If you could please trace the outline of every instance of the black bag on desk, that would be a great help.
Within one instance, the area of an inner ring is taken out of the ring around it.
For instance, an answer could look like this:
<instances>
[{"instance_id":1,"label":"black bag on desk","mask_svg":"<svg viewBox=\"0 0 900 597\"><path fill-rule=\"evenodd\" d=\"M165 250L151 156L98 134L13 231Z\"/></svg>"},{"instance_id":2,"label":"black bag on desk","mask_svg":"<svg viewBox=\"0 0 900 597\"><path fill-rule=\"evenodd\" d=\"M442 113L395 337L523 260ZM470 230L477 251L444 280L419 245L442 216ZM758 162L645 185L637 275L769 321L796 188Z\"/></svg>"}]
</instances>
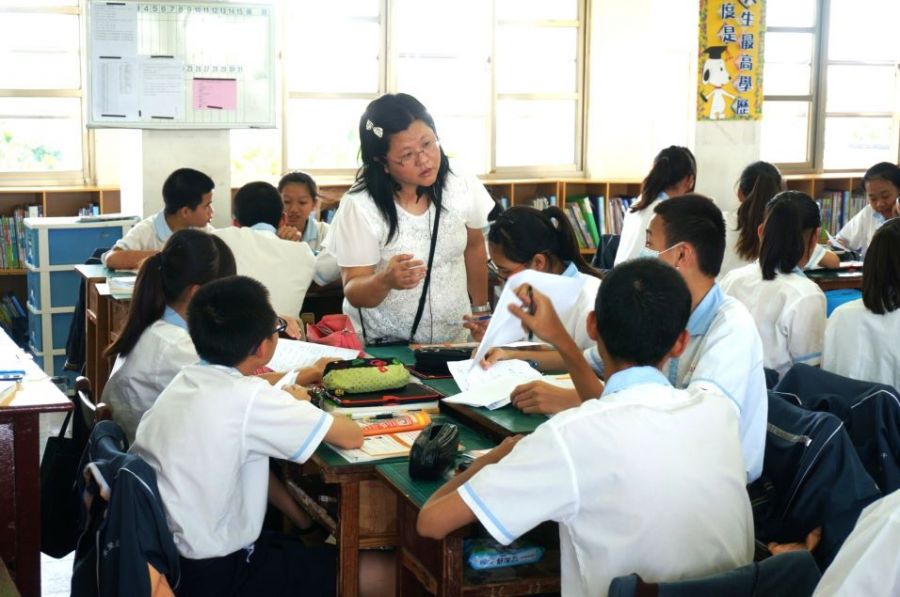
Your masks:
<instances>
[{"instance_id":1,"label":"black bag on desk","mask_svg":"<svg viewBox=\"0 0 900 597\"><path fill-rule=\"evenodd\" d=\"M41 552L56 558L64 557L75 549L78 536L79 518L79 501L77 486L78 467L86 441L83 431L79 430L77 419L73 427L73 438L64 437L73 414L77 415L76 409L68 412L58 435L48 437L41 463L40 478Z\"/></svg>"},{"instance_id":2,"label":"black bag on desk","mask_svg":"<svg viewBox=\"0 0 900 597\"><path fill-rule=\"evenodd\" d=\"M431 375L449 375L448 363L452 361L459 361L471 358L473 349L469 347L447 347L434 346L415 349L413 353L415 360L414 369L418 372Z\"/></svg>"}]
</instances>

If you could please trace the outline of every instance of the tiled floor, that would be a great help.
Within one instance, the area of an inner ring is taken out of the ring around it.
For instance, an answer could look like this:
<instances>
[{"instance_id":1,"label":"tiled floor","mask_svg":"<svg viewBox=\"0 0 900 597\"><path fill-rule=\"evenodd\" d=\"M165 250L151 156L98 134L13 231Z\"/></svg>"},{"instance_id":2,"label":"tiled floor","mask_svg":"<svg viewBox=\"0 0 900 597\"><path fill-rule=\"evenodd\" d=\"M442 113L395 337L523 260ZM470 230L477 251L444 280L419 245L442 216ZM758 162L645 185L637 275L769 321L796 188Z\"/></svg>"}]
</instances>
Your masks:
<instances>
[{"instance_id":1,"label":"tiled floor","mask_svg":"<svg viewBox=\"0 0 900 597\"><path fill-rule=\"evenodd\" d=\"M56 559L41 553L41 575L42 597L68 597L70 593L70 585L74 556L74 552L61 559ZM65 413L53 413L40 416L40 432L41 458L48 437L52 434L57 434L65 417Z\"/></svg>"}]
</instances>

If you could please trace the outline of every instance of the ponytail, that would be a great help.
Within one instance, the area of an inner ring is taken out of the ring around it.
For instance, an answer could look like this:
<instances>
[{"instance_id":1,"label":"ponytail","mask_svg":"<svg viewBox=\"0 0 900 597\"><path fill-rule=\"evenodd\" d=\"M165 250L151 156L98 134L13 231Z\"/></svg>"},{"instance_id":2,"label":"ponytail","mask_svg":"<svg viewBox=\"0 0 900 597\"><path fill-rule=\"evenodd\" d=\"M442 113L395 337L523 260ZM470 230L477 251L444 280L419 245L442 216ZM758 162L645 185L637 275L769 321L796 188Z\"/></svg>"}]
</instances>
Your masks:
<instances>
[{"instance_id":1,"label":"ponytail","mask_svg":"<svg viewBox=\"0 0 900 597\"><path fill-rule=\"evenodd\" d=\"M738 182L738 187L744 199L737 212L737 230L739 234L736 247L736 251L740 257L748 261L756 259L759 255L760 247L760 241L758 233L758 226L763 222L767 203L777 194L783 190L783 181L780 171L772 164L762 161L757 161L747 166L743 171Z\"/></svg>"},{"instance_id":2,"label":"ponytail","mask_svg":"<svg viewBox=\"0 0 900 597\"><path fill-rule=\"evenodd\" d=\"M219 238L195 229L184 229L174 233L160 252L145 259L140 268L125 325L117 340L106 349L105 356L110 357L120 354L126 356L134 348L144 331L163 315L166 305L177 301L190 286L204 284L214 279L236 274L234 257L227 245Z\"/></svg>"},{"instance_id":3,"label":"ponytail","mask_svg":"<svg viewBox=\"0 0 900 597\"><path fill-rule=\"evenodd\" d=\"M642 182L641 195L639 201L630 207L630 212L636 212L648 208L655 202L659 194L689 176L695 176L697 171L695 158L689 149L685 147L672 145L664 149L655 157L651 170Z\"/></svg>"},{"instance_id":4,"label":"ponytail","mask_svg":"<svg viewBox=\"0 0 900 597\"><path fill-rule=\"evenodd\" d=\"M764 226L759 255L759 263L764 281L775 279L777 272L788 273L795 269L806 254L809 238L821 224L820 214L816 203L806 194L796 191L786 191L778 194L766 205Z\"/></svg>"}]
</instances>

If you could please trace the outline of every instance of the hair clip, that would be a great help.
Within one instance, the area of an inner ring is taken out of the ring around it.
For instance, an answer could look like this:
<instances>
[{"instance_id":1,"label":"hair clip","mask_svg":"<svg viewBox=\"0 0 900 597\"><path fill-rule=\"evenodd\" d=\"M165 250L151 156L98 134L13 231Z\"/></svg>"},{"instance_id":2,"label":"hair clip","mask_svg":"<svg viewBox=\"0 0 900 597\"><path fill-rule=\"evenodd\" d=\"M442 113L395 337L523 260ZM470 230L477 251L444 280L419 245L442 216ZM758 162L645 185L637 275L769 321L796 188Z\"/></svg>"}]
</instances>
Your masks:
<instances>
[{"instance_id":1,"label":"hair clip","mask_svg":"<svg viewBox=\"0 0 900 597\"><path fill-rule=\"evenodd\" d=\"M550 216L550 221L552 225L555 229L558 229L560 224L559 225L559 220L554 216Z\"/></svg>"},{"instance_id":2,"label":"hair clip","mask_svg":"<svg viewBox=\"0 0 900 597\"><path fill-rule=\"evenodd\" d=\"M371 131L379 138L383 138L383 129L374 125L371 120L366 120L366 130Z\"/></svg>"}]
</instances>

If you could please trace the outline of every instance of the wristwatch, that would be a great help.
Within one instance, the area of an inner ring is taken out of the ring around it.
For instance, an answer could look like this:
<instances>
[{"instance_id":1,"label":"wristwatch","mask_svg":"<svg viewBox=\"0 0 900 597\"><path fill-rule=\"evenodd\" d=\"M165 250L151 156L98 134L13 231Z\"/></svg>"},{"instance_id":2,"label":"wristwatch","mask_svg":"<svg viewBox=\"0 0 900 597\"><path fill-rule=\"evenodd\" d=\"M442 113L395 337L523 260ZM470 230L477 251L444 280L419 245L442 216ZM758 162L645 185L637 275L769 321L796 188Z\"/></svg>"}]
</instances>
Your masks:
<instances>
[{"instance_id":1,"label":"wristwatch","mask_svg":"<svg viewBox=\"0 0 900 597\"><path fill-rule=\"evenodd\" d=\"M472 306L471 311L472 314L478 314L491 313L492 309L489 303L477 306Z\"/></svg>"}]
</instances>

